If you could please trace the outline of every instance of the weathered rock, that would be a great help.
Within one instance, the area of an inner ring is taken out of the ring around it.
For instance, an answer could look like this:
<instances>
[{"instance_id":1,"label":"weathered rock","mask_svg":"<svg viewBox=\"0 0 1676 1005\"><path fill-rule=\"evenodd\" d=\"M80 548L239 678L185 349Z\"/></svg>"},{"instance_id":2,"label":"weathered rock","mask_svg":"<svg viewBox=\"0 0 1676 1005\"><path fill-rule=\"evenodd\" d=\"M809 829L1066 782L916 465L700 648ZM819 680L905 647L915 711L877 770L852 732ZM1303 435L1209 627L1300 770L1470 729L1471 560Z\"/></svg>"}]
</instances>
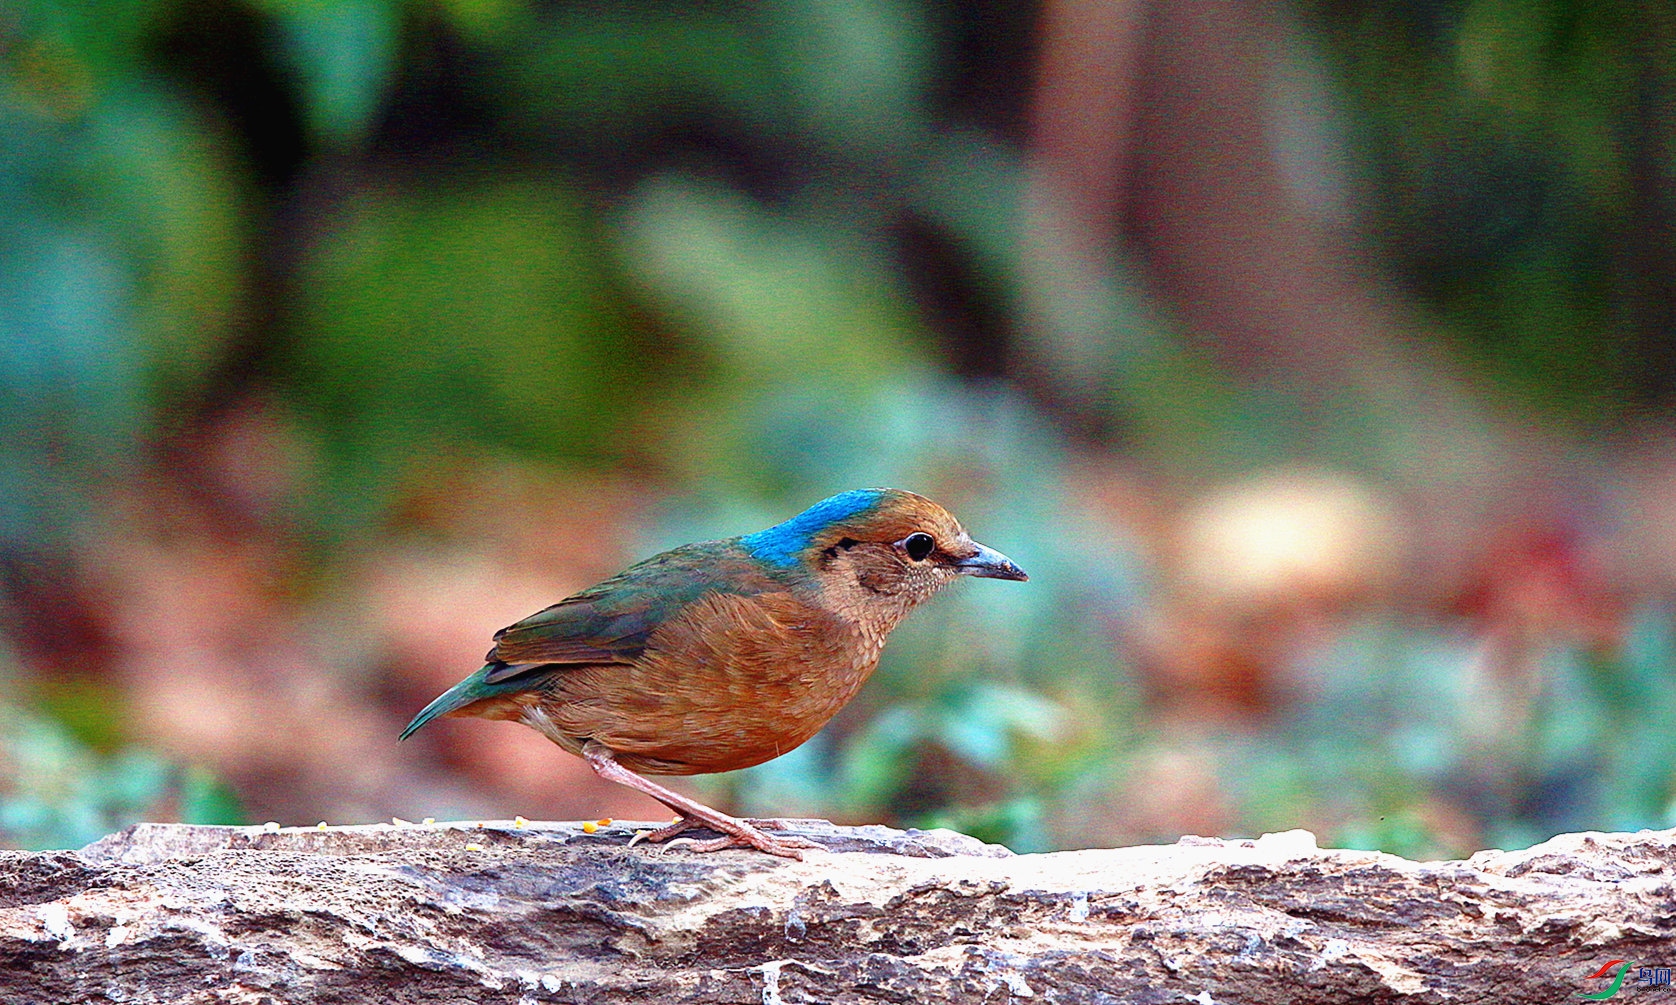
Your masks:
<instances>
[{"instance_id":1,"label":"weathered rock","mask_svg":"<svg viewBox=\"0 0 1676 1005\"><path fill-rule=\"evenodd\" d=\"M1305 831L1240 842L1187 838L1176 845L1015 856L952 833L838 827L810 820L794 829L834 849L796 863L742 850L704 854L628 845L623 825L588 835L574 824L450 824L271 830L142 824L76 852L0 853L0 1002L360 1003L871 1002L1210 1002L1557 1002L1609 984L1589 976L1610 959L1667 967L1676 962L1676 832L1565 835L1521 853L1483 852L1464 862L1415 863L1379 853L1317 850Z\"/></svg>"}]
</instances>

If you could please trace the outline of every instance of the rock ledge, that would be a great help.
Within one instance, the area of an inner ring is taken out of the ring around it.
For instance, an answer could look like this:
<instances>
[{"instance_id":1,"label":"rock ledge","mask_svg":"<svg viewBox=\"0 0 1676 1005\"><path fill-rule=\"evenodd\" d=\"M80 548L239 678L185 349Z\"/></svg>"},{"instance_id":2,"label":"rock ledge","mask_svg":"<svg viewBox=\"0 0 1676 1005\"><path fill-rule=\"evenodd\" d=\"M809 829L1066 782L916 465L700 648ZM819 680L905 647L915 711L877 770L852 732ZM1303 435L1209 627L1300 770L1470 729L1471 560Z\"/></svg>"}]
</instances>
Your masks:
<instances>
[{"instance_id":1,"label":"rock ledge","mask_svg":"<svg viewBox=\"0 0 1676 1005\"><path fill-rule=\"evenodd\" d=\"M1186 838L1174 845L1017 856L957 834L795 821L794 831L828 846L800 863L737 850L707 855L627 844L635 825L615 825L587 835L579 824L494 822L271 829L141 824L75 852L0 853L0 1002L343 1003L750 1002L1169 1002L1556 1002L1610 983L1588 977L1610 959L1663 968L1676 965L1676 831L1564 835L1522 852L1482 851L1466 861L1418 863L1372 852L1320 850L1302 830L1245 841Z\"/></svg>"}]
</instances>

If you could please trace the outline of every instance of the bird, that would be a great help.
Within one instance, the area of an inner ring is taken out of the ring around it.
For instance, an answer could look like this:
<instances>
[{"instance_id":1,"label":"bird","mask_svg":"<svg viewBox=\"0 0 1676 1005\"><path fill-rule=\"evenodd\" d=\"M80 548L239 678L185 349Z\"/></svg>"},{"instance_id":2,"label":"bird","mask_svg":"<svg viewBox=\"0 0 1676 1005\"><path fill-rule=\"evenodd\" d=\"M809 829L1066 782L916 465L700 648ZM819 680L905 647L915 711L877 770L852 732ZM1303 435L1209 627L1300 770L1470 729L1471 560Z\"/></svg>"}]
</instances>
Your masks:
<instances>
[{"instance_id":1,"label":"bird","mask_svg":"<svg viewBox=\"0 0 1676 1005\"><path fill-rule=\"evenodd\" d=\"M1010 558L973 540L950 513L926 497L899 488L852 489L822 500L783 522L755 533L688 544L664 551L495 633L484 666L423 707L399 736L403 741L438 716L517 721L585 760L600 777L640 791L674 811L675 821L642 837L660 843L694 828L710 828L723 836L711 840L681 839L699 852L740 846L795 860L819 845L794 835L766 833L784 822L738 819L649 780L645 775L691 775L744 769L787 753L811 738L854 697L873 672L890 633L914 607L965 576L1025 582L1029 577Z\"/></svg>"}]
</instances>

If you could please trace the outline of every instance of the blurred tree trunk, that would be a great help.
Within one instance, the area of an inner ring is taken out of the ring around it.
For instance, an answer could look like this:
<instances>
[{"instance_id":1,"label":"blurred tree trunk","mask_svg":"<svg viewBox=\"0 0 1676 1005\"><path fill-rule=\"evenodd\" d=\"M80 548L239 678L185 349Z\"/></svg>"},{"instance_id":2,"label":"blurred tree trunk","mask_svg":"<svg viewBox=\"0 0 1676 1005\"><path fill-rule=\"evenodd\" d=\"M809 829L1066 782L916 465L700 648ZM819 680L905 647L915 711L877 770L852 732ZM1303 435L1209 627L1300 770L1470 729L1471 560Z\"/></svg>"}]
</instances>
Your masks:
<instances>
[{"instance_id":1,"label":"blurred tree trunk","mask_svg":"<svg viewBox=\"0 0 1676 1005\"><path fill-rule=\"evenodd\" d=\"M1636 140L1631 145L1632 217L1638 224L1630 230L1631 240L1619 255L1628 299L1622 308L1637 351L1644 362L1637 394L1646 405L1666 407L1676 401L1676 115L1676 14L1668 5L1645 5L1638 13L1646 29L1635 51L1639 66L1637 96L1632 118Z\"/></svg>"},{"instance_id":2,"label":"blurred tree trunk","mask_svg":"<svg viewBox=\"0 0 1676 1005\"><path fill-rule=\"evenodd\" d=\"M1344 207L1333 205L1332 167L1294 141L1289 175L1278 156L1288 114L1323 112L1295 99L1290 110L1281 97L1286 47L1301 42L1278 3L1158 0L1102 4L1076 0L1051 0L1046 11L1035 111L1033 233L1038 242L1086 259L1138 253L1141 269L1196 343L1243 387L1292 398L1282 455L1363 467L1413 483L1482 488L1515 482L1532 473L1537 453L1530 426L1492 413L1443 351L1416 337L1414 308L1395 295ZM1083 338L1102 339L1108 332L1086 330Z\"/></svg>"}]
</instances>

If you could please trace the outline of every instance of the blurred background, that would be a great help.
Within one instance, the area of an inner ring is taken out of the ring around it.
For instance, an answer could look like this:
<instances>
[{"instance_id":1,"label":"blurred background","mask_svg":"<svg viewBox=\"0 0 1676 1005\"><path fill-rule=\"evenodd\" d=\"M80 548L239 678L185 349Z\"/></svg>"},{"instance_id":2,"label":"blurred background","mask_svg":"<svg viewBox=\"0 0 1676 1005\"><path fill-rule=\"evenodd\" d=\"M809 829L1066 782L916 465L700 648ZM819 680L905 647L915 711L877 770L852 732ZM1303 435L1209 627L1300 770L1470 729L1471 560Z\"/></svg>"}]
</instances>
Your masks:
<instances>
[{"instance_id":1,"label":"blurred background","mask_svg":"<svg viewBox=\"0 0 1676 1005\"><path fill-rule=\"evenodd\" d=\"M1323 842L1430 857L1525 845L1562 831L1676 825L1676 7L1550 0L1088 0L565 3L534 0L6 0L0 3L0 844L71 848L138 819L304 824L430 817L667 818L521 726L449 719L398 746L394 736L420 705L477 667L492 632L664 546L766 527L843 488L892 484L932 495L1033 574L1029 585L966 583L909 619L861 697L805 748L748 772L675 783L736 812L955 827L1027 851L1310 827Z\"/></svg>"}]
</instances>

